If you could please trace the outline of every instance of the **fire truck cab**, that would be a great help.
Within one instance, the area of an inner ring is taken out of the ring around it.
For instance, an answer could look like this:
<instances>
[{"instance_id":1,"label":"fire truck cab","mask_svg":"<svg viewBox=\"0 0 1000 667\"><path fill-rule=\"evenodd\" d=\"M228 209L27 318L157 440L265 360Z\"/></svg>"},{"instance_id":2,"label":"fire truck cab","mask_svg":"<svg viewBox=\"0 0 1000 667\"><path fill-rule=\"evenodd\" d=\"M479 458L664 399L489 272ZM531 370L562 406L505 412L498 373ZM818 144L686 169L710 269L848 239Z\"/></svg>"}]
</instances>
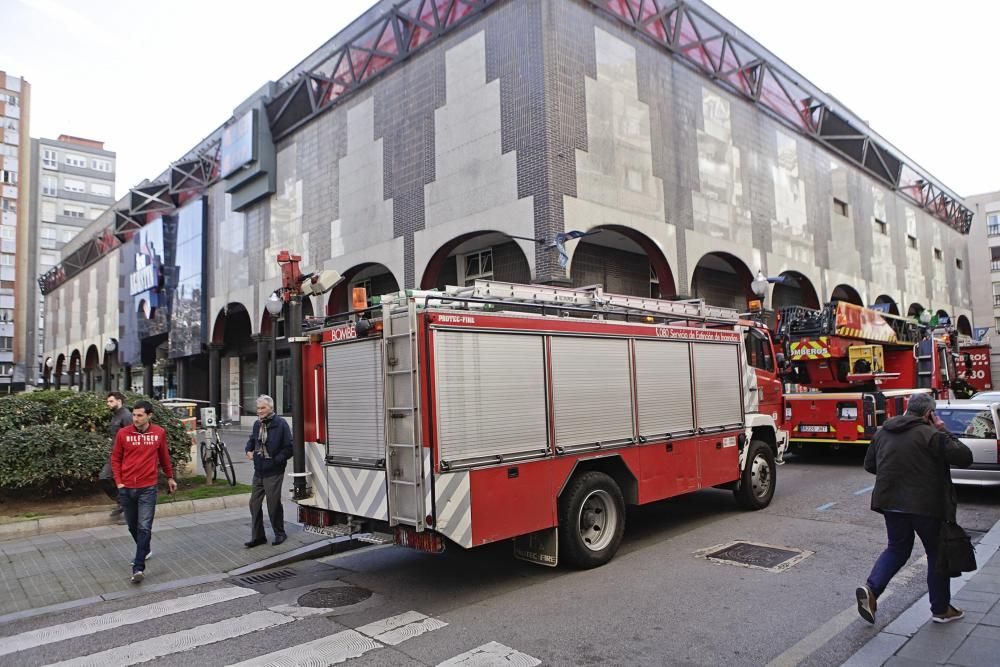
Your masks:
<instances>
[{"instance_id":1,"label":"fire truck cab","mask_svg":"<svg viewBox=\"0 0 1000 667\"><path fill-rule=\"evenodd\" d=\"M512 539L516 557L553 567L561 561L584 568L602 565L613 557L625 531L625 508L711 487L731 489L739 506L757 510L770 504L788 436L778 424L782 402L777 358L767 329L730 309L713 307L698 301L671 301L605 294L600 287L576 289L479 281L473 286L431 291L406 291L378 298L375 306L330 319L312 332L304 350L306 468L312 495L299 500L299 519L313 532L382 541L438 553L448 544L466 548Z\"/></svg>"}]
</instances>

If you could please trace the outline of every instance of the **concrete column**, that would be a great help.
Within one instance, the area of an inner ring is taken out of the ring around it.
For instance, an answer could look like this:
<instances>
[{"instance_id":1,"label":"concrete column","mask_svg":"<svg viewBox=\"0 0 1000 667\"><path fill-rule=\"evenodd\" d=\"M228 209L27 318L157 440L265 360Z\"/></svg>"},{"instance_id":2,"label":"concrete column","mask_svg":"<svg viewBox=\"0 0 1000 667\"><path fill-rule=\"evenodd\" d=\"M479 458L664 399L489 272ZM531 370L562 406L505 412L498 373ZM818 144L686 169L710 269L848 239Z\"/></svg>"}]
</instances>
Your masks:
<instances>
[{"instance_id":1,"label":"concrete column","mask_svg":"<svg viewBox=\"0 0 1000 667\"><path fill-rule=\"evenodd\" d=\"M190 359L186 357L175 359L175 377L178 397L184 398L189 397L188 386L188 372Z\"/></svg>"},{"instance_id":2,"label":"concrete column","mask_svg":"<svg viewBox=\"0 0 1000 667\"><path fill-rule=\"evenodd\" d=\"M123 392L128 391L132 391L131 380L131 364L125 364L123 369L123 373L120 384L119 390Z\"/></svg>"},{"instance_id":3,"label":"concrete column","mask_svg":"<svg viewBox=\"0 0 1000 667\"><path fill-rule=\"evenodd\" d=\"M222 416L220 401L221 399L221 355L224 345L216 343L211 343L208 345L209 353L209 367L208 371L209 379L209 400L210 406L216 408L217 418L221 420Z\"/></svg>"},{"instance_id":4,"label":"concrete column","mask_svg":"<svg viewBox=\"0 0 1000 667\"><path fill-rule=\"evenodd\" d=\"M269 376L268 371L270 365L269 352L268 347L271 339L269 336L255 335L251 338L256 343L257 363L256 380L257 378L258 395L265 394L271 395L272 390L268 381Z\"/></svg>"},{"instance_id":5,"label":"concrete column","mask_svg":"<svg viewBox=\"0 0 1000 667\"><path fill-rule=\"evenodd\" d=\"M153 396L154 388L153 382L154 372L154 364L150 363L146 363L143 367L143 394L151 398Z\"/></svg>"}]
</instances>

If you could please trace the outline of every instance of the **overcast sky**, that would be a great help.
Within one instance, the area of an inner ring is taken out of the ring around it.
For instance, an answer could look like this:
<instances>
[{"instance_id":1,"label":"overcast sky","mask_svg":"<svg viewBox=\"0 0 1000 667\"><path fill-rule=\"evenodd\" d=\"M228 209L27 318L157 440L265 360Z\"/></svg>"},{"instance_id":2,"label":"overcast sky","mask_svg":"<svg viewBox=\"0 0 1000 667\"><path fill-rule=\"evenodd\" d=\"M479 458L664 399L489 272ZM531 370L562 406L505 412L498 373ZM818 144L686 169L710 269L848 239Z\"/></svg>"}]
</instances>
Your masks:
<instances>
[{"instance_id":1,"label":"overcast sky","mask_svg":"<svg viewBox=\"0 0 1000 667\"><path fill-rule=\"evenodd\" d=\"M0 68L28 80L32 84L31 136L53 138L63 133L101 140L117 154L119 196L145 178L154 178L230 116L234 107L269 80L277 79L369 7L374 0L0 0ZM943 4L920 0L839 0L820 4L791 0L710 0L709 4L824 91L832 95L940 181L962 196L1000 190L1000 170L993 165L1000 154L1000 87L995 80L1000 5L979 0L953 0Z\"/></svg>"}]
</instances>

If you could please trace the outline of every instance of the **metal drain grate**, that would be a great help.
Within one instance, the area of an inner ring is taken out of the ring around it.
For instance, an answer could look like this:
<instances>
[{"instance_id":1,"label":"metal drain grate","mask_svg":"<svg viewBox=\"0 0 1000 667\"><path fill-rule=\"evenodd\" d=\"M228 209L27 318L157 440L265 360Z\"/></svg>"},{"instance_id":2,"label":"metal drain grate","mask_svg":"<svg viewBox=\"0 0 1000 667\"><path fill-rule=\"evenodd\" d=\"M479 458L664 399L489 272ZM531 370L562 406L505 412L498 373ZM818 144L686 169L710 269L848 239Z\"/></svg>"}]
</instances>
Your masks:
<instances>
[{"instance_id":1,"label":"metal drain grate","mask_svg":"<svg viewBox=\"0 0 1000 667\"><path fill-rule=\"evenodd\" d=\"M807 557L813 555L811 551L739 541L715 546L696 552L695 556L709 560L776 572L781 572Z\"/></svg>"},{"instance_id":2,"label":"metal drain grate","mask_svg":"<svg viewBox=\"0 0 1000 667\"><path fill-rule=\"evenodd\" d=\"M245 584L257 584L270 583L287 579L297 575L293 570L285 569L241 577L239 581Z\"/></svg>"},{"instance_id":3,"label":"metal drain grate","mask_svg":"<svg viewBox=\"0 0 1000 667\"><path fill-rule=\"evenodd\" d=\"M316 589L305 594L298 598L297 602L300 607L326 608L335 608L349 606L368 599L373 593L369 590L358 587L346 585L342 586Z\"/></svg>"}]
</instances>

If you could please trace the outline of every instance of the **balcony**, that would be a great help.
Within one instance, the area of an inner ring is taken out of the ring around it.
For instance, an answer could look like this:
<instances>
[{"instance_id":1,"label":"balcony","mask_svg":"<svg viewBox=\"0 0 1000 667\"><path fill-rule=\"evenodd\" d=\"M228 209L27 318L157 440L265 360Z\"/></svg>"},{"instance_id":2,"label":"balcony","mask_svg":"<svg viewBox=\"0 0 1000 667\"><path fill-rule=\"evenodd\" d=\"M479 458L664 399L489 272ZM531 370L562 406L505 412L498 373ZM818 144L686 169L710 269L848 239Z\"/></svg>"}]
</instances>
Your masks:
<instances>
[{"instance_id":1,"label":"balcony","mask_svg":"<svg viewBox=\"0 0 1000 667\"><path fill-rule=\"evenodd\" d=\"M994 294L993 297L994 308L1000 308L1000 294Z\"/></svg>"},{"instance_id":2,"label":"balcony","mask_svg":"<svg viewBox=\"0 0 1000 667\"><path fill-rule=\"evenodd\" d=\"M1000 225L988 225L987 231L989 237L995 237L1000 236Z\"/></svg>"},{"instance_id":3,"label":"balcony","mask_svg":"<svg viewBox=\"0 0 1000 667\"><path fill-rule=\"evenodd\" d=\"M994 259L995 260L991 260L990 267L992 272L1000 271L1000 260Z\"/></svg>"}]
</instances>

